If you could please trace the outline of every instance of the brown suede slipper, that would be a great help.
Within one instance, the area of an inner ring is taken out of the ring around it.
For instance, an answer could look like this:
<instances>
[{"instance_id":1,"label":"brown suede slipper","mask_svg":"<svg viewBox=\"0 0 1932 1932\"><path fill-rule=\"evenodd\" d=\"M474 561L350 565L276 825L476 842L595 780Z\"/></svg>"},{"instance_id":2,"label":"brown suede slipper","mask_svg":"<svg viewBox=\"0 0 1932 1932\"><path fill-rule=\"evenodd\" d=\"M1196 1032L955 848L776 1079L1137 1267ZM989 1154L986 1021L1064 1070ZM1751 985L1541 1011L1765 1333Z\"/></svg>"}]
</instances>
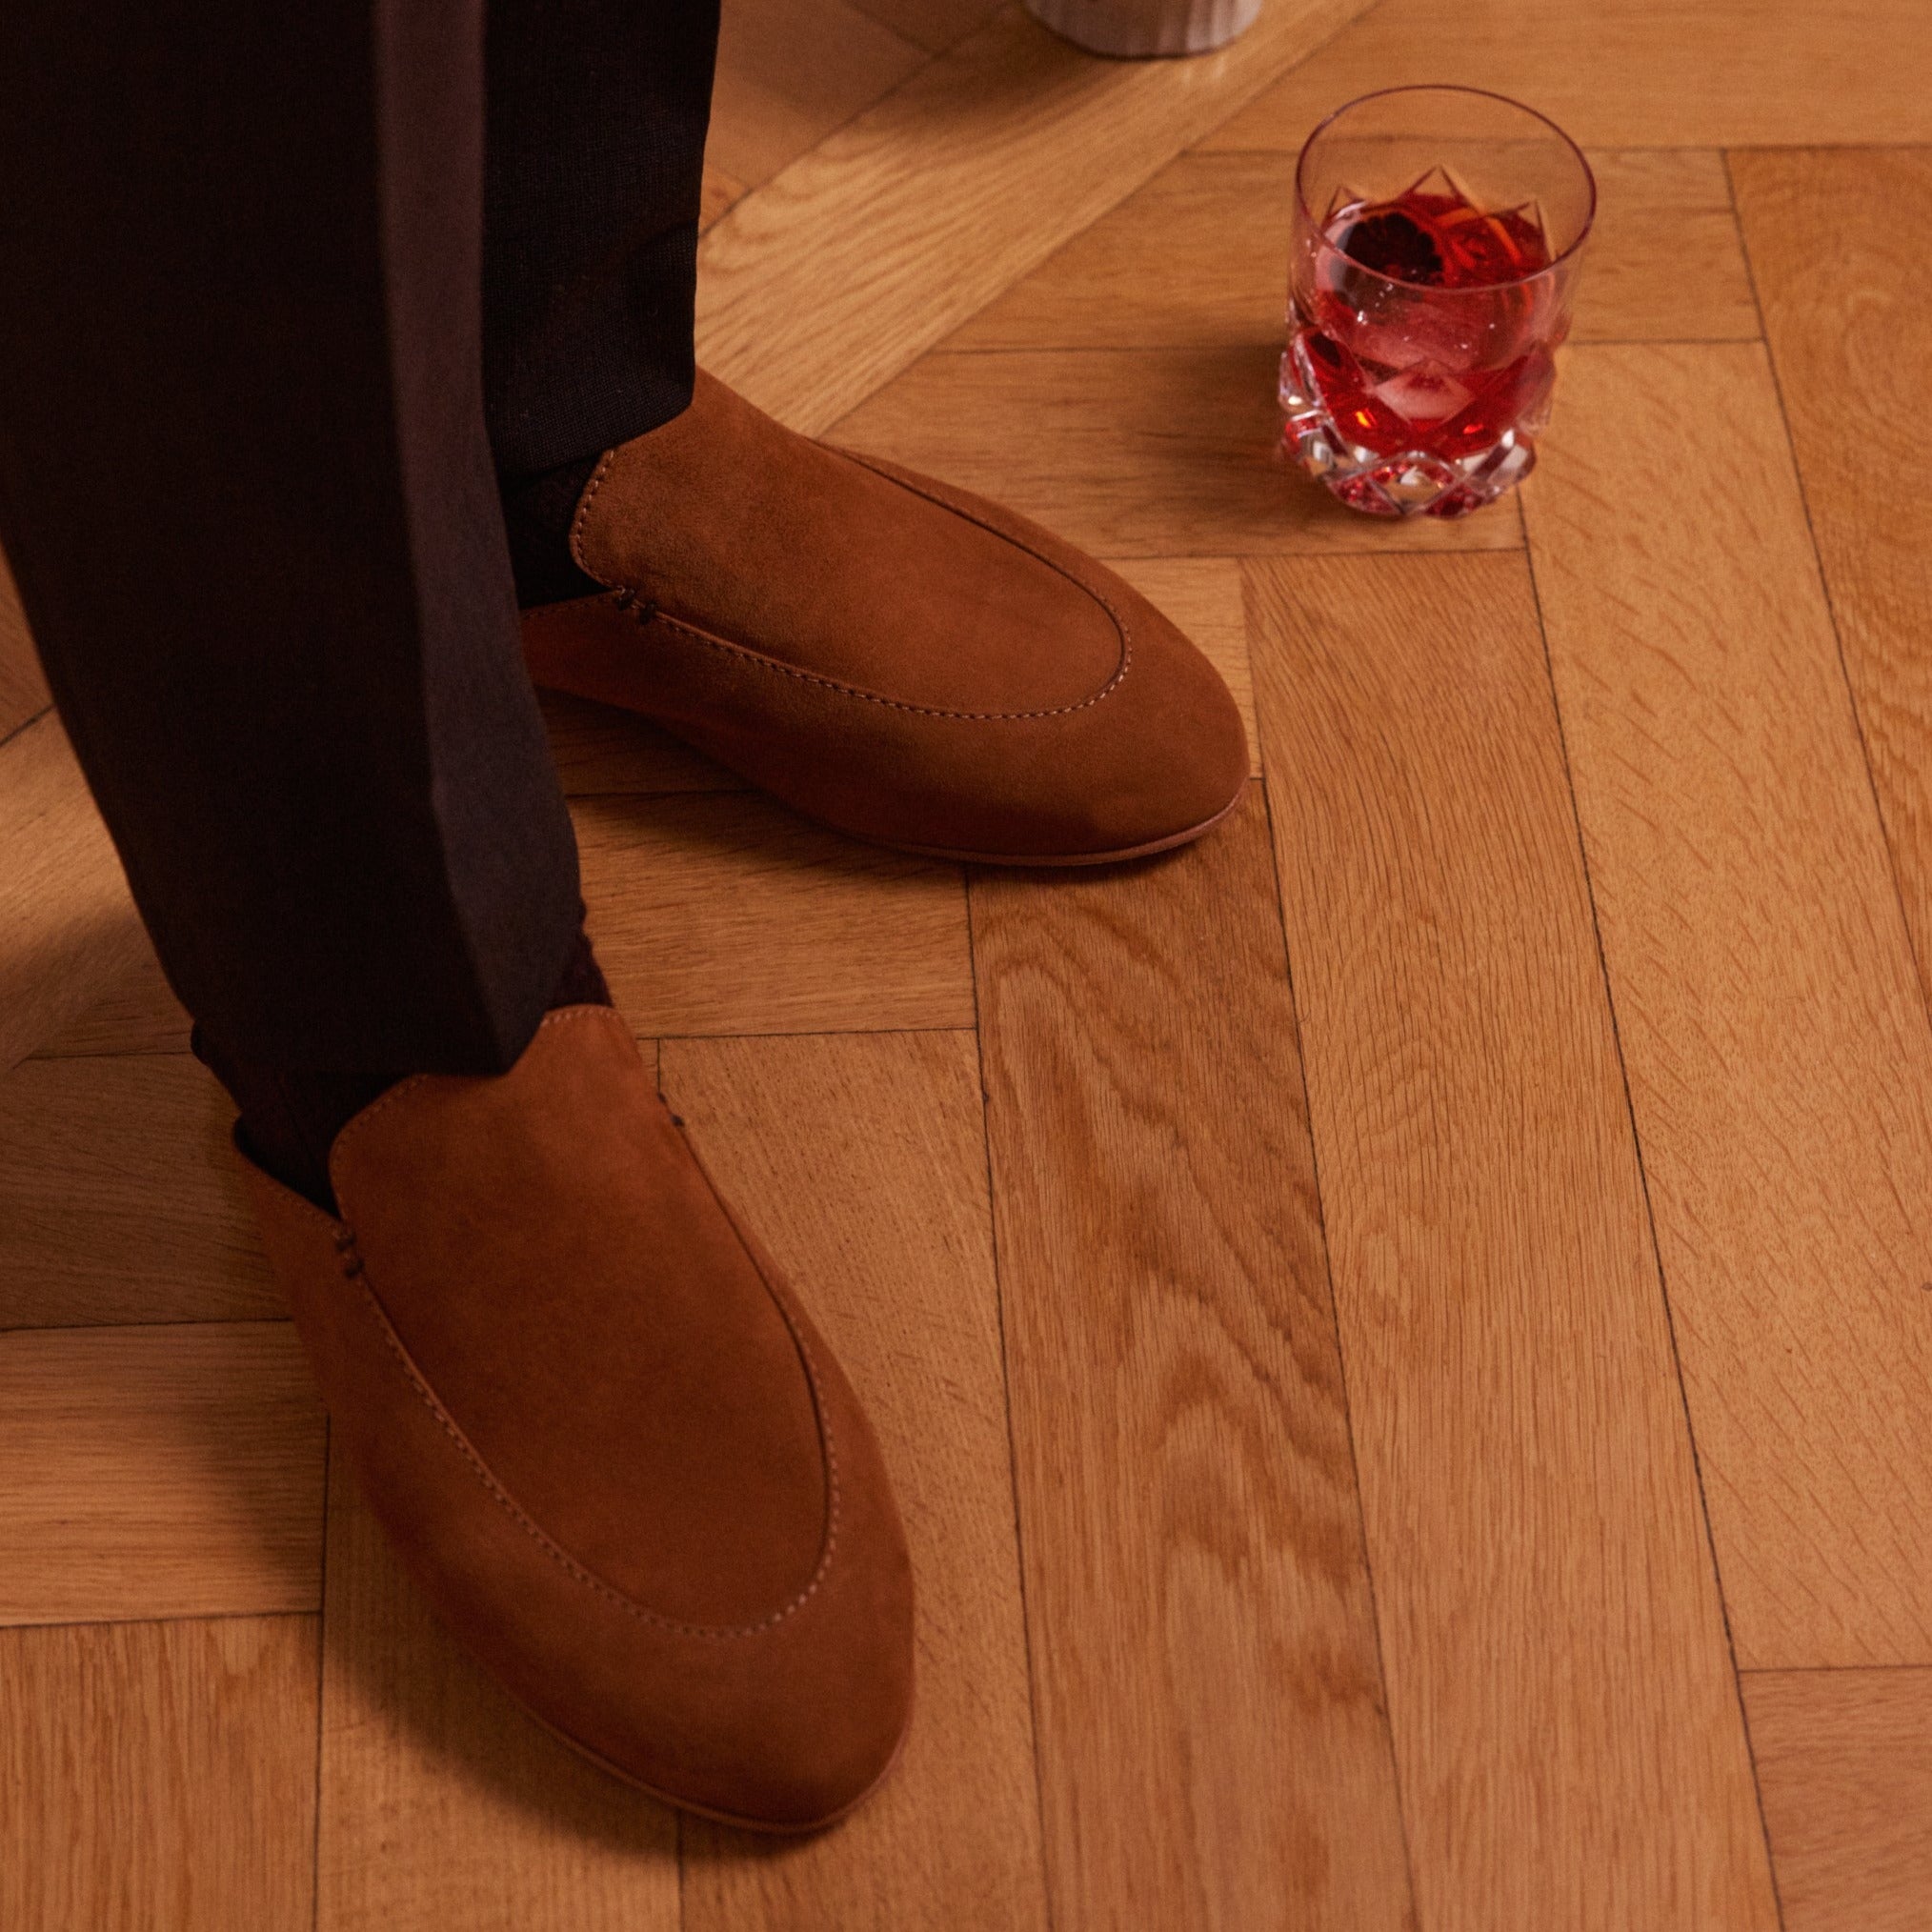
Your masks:
<instances>
[{"instance_id":1,"label":"brown suede slipper","mask_svg":"<svg viewBox=\"0 0 1932 1932\"><path fill-rule=\"evenodd\" d=\"M1198 836L1233 807L1248 773L1242 722L1218 674L1178 630L1121 579L1036 525L968 493L792 433L700 372L692 407L670 423L608 453L585 490L572 536L577 563L610 591L525 614L526 658L537 683L640 713L798 810L860 837L931 855L1005 863L1090 864L1159 851Z\"/></svg>"},{"instance_id":2,"label":"brown suede slipper","mask_svg":"<svg viewBox=\"0 0 1932 1932\"><path fill-rule=\"evenodd\" d=\"M409 1569L452 1630L531 1712L583 1753L658 1798L741 1826L794 1832L828 1823L864 1797L892 1763L908 1724L913 1680L912 1581L903 1535L875 1440L838 1364L768 1258L723 1204L654 1088L622 1018L607 1006L553 1011L514 1068L502 1077L417 1077L394 1087L343 1128L330 1158L339 1220L249 1167L265 1240L352 1467Z\"/></svg>"}]
</instances>

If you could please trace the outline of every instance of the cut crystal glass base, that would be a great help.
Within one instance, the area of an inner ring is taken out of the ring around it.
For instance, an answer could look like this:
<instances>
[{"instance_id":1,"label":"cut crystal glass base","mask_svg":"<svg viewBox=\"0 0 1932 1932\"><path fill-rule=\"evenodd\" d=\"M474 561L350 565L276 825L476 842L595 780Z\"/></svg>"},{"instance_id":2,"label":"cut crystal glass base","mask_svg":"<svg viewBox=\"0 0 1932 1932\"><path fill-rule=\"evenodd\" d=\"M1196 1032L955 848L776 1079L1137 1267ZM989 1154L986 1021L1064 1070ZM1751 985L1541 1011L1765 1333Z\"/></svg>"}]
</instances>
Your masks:
<instances>
[{"instance_id":1,"label":"cut crystal glass base","mask_svg":"<svg viewBox=\"0 0 1932 1932\"><path fill-rule=\"evenodd\" d=\"M1487 447L1450 458L1419 450L1379 452L1351 441L1326 410L1312 375L1301 370L1293 346L1280 361L1279 400L1285 415L1284 446L1304 470L1353 510L1388 518L1420 514L1456 519L1494 500L1526 477L1537 460L1534 446L1520 428L1512 428Z\"/></svg>"}]
</instances>

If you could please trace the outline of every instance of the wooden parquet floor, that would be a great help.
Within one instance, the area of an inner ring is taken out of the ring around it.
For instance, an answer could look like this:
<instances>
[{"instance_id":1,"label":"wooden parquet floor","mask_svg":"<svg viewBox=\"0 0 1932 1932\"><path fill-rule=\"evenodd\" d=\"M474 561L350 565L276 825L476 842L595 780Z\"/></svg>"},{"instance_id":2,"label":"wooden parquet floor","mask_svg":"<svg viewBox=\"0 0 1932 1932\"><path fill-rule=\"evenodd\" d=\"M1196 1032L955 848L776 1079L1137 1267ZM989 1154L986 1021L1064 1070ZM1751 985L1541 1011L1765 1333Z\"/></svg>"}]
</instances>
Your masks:
<instances>
[{"instance_id":1,"label":"wooden parquet floor","mask_svg":"<svg viewBox=\"0 0 1932 1932\"><path fill-rule=\"evenodd\" d=\"M816 1308L881 1426L920 1571L922 1703L909 1754L878 1801L823 1839L775 1846L676 1819L602 1780L509 1709L416 1604L339 1471L222 1151L227 1113L129 916L1 580L0 1031L0 1932L1923 1932L1932 1925L1932 11L1920 0L1273 0L1248 38L1205 63L1095 63L990 0L727 0L699 299L702 357L789 421L994 493L1120 564L1216 655L1252 724L1246 805L1202 846L1149 865L1044 880L881 855L799 822L682 749L589 705L551 706L601 957L676 1107ZM1554 112L1592 151L1604 205L1542 467L1519 498L1461 525L1387 528L1343 513L1280 463L1274 398L1293 154L1318 113L1369 88L1428 77L1500 88Z\"/></svg>"}]
</instances>

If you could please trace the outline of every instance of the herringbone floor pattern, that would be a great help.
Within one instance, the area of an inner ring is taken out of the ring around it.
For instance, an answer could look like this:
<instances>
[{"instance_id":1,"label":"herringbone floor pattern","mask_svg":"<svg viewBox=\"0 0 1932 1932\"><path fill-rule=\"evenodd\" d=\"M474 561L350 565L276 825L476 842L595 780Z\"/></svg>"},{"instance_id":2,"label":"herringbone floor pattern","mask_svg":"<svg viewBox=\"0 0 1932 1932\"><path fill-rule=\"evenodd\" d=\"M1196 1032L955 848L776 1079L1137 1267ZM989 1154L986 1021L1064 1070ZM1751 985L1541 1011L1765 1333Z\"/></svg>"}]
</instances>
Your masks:
<instances>
[{"instance_id":1,"label":"herringbone floor pattern","mask_svg":"<svg viewBox=\"0 0 1932 1932\"><path fill-rule=\"evenodd\" d=\"M428 1622L340 1477L222 1151L227 1114L150 958L115 937L97 836L54 810L72 779L18 626L0 621L0 832L45 814L44 865L0 877L0 936L47 928L98 970L83 1003L33 981L7 1021L36 1049L0 1081L0 1919L10 1932L1923 1932L1932 1917L1932 518L1922 443L1932 393L1932 18L1920 0L1273 1L1250 37L1207 63L1126 67L1087 60L988 0L727 0L701 294L703 357L787 419L995 493L1117 561L1217 656L1253 722L1247 806L1201 847L1146 866L1044 881L889 856L811 828L614 714L553 707L601 956L678 1110L810 1297L882 1427L922 1577L922 1703L910 1753L879 1801L823 1840L774 1848L677 1820L601 1780L514 1714ZM1427 77L1498 87L1554 112L1591 151L1604 205L1542 468L1519 498L1459 526L1389 529L1346 515L1280 465L1273 404L1293 153L1319 112L1368 88Z\"/></svg>"}]
</instances>

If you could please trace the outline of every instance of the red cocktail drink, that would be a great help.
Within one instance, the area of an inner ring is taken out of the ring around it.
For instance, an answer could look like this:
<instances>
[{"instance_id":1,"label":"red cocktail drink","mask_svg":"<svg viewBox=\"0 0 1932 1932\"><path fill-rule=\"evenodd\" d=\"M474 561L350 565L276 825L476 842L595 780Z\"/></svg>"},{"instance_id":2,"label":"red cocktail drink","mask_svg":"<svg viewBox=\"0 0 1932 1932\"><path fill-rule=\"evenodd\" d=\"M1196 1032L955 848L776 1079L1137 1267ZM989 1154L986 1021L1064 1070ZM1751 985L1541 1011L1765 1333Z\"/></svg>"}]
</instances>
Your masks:
<instances>
[{"instance_id":1,"label":"red cocktail drink","mask_svg":"<svg viewBox=\"0 0 1932 1932\"><path fill-rule=\"evenodd\" d=\"M1375 514L1459 516L1491 500L1529 473L1555 383L1554 352L1567 332L1579 253L1594 205L1594 188L1580 155L1548 122L1498 97L1451 89L1411 89L1370 97L1331 118L1304 149L1290 294L1292 334L1280 375L1287 442L1303 466L1350 506Z\"/></svg>"}]
</instances>

